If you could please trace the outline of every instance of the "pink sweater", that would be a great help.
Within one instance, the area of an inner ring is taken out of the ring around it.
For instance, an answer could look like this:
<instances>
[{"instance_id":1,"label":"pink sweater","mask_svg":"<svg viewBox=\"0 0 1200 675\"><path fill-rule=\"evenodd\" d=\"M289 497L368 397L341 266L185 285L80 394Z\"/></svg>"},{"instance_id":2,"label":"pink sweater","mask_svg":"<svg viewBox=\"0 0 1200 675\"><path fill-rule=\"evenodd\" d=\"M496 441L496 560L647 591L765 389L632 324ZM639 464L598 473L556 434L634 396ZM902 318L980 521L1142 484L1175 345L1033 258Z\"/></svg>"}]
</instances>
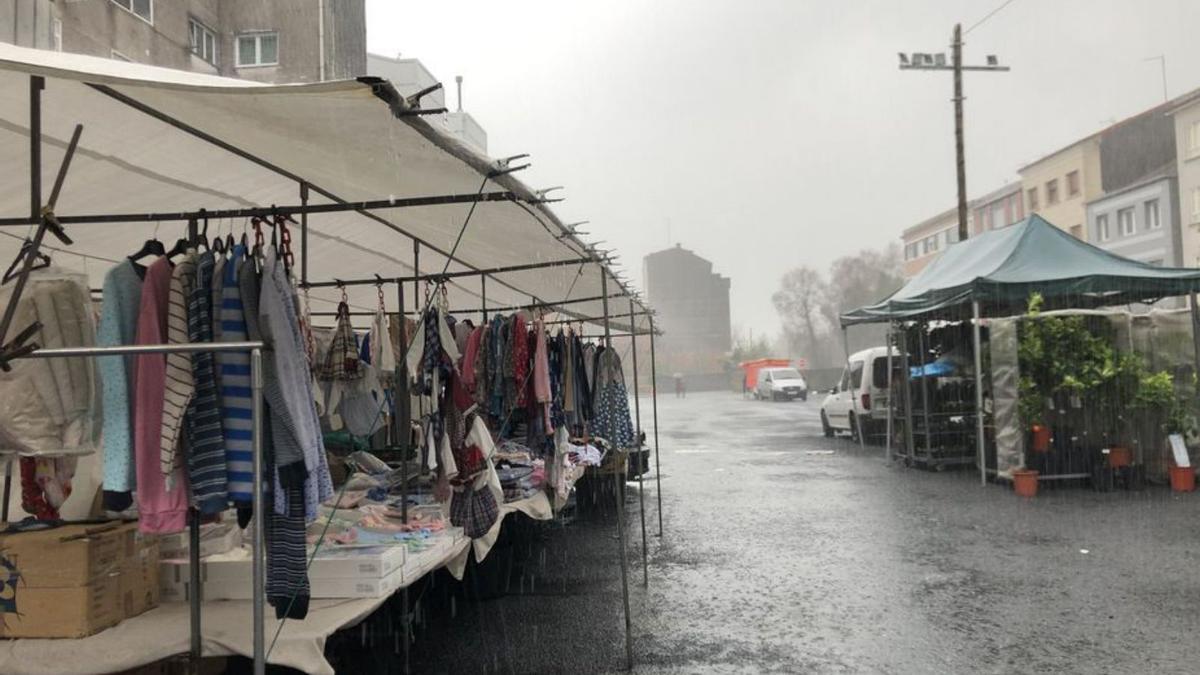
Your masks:
<instances>
[{"instance_id":1,"label":"pink sweater","mask_svg":"<svg viewBox=\"0 0 1200 675\"><path fill-rule=\"evenodd\" d=\"M185 528L188 505L188 491L183 468L177 468L174 478L174 489L168 492L160 467L161 435L166 372L164 354L143 354L136 357L133 372L134 402L134 454L136 469L139 528L143 533L162 534L178 532ZM148 267L144 281L135 342L139 344L161 344L166 342L169 286L173 269L167 258L161 257Z\"/></svg>"},{"instance_id":2,"label":"pink sweater","mask_svg":"<svg viewBox=\"0 0 1200 675\"><path fill-rule=\"evenodd\" d=\"M544 419L544 428L547 435L552 435L554 431L551 419L550 411L552 398L552 391L549 372L548 355L548 349L544 325L541 319L537 319L534 324L536 339L533 367L533 382L535 398L541 409Z\"/></svg>"}]
</instances>

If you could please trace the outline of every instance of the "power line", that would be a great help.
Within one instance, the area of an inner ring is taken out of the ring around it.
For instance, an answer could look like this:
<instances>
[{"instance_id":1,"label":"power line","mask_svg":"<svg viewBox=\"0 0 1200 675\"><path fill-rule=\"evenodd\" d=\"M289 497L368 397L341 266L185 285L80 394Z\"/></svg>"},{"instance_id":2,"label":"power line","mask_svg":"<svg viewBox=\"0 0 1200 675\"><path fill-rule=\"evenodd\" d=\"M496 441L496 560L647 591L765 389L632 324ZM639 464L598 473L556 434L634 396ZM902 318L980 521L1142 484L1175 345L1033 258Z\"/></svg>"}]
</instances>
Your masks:
<instances>
[{"instance_id":1,"label":"power line","mask_svg":"<svg viewBox=\"0 0 1200 675\"><path fill-rule=\"evenodd\" d=\"M963 32L964 35L968 34L973 30L994 16L1014 1L1015 0L1007 0L994 9L974 24L973 24Z\"/></svg>"}]
</instances>

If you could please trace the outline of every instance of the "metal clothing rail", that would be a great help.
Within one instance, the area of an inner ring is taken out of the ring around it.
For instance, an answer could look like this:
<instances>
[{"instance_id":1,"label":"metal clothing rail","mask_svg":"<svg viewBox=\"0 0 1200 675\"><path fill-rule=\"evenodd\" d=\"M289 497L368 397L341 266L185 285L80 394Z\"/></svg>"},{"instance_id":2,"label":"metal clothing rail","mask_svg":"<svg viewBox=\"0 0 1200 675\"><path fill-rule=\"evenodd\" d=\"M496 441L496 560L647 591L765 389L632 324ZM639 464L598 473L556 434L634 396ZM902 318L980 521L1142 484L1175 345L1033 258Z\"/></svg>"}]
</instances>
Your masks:
<instances>
[{"instance_id":1,"label":"metal clothing rail","mask_svg":"<svg viewBox=\"0 0 1200 675\"><path fill-rule=\"evenodd\" d=\"M361 278L344 280L340 279L324 282L309 282L302 284L303 288L321 288L375 285L382 285L388 283L406 283L428 281L443 281L454 278L459 278L552 268L599 262L598 259L586 257L490 268L441 273L422 274L394 277L381 277Z\"/></svg>"},{"instance_id":2,"label":"metal clothing rail","mask_svg":"<svg viewBox=\"0 0 1200 675\"><path fill-rule=\"evenodd\" d=\"M265 668L264 600L265 596L264 531L262 460L262 353L264 343L256 341L105 346L38 349L18 358L37 359L183 353L212 352L249 352L252 398L253 493L252 498L253 520L252 559L253 614L253 666L255 675L264 675ZM189 551L189 566L191 589L189 596L190 612L191 659L195 665L202 656L200 572L199 519L192 512L189 517L190 540ZM10 497L6 488L4 497L6 506Z\"/></svg>"}]
</instances>

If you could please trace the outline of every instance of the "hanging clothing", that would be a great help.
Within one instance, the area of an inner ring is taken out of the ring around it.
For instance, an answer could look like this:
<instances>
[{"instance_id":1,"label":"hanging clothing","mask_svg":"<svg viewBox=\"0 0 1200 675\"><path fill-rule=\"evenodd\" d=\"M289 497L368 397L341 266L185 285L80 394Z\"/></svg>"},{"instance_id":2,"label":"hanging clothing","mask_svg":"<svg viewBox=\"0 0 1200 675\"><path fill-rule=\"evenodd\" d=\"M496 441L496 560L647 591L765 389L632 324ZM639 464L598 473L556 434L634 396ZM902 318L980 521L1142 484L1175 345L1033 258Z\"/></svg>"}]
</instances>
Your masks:
<instances>
[{"instance_id":1,"label":"hanging clothing","mask_svg":"<svg viewBox=\"0 0 1200 675\"><path fill-rule=\"evenodd\" d=\"M592 422L592 430L594 434L608 441L613 448L624 449L633 448L635 444L634 432L630 415L628 397L619 355L613 349L606 349L600 354L596 367L596 383L595 416Z\"/></svg>"},{"instance_id":2,"label":"hanging clothing","mask_svg":"<svg viewBox=\"0 0 1200 675\"><path fill-rule=\"evenodd\" d=\"M353 380L363 376L356 338L351 322L348 305L343 302L338 305L338 314L332 342L318 373L320 379L328 381L342 381Z\"/></svg>"},{"instance_id":3,"label":"hanging clothing","mask_svg":"<svg viewBox=\"0 0 1200 675\"><path fill-rule=\"evenodd\" d=\"M578 336L572 336L572 356L573 362L574 398L577 417L576 423L582 425L590 422L593 418L592 394L593 390L591 372L588 364L592 362L589 353L589 348L594 351L594 347L590 345L585 347Z\"/></svg>"},{"instance_id":4,"label":"hanging clothing","mask_svg":"<svg viewBox=\"0 0 1200 675\"><path fill-rule=\"evenodd\" d=\"M222 330L220 322L220 308L223 300L224 268L228 261L226 254L214 254L214 264L212 272L212 283L210 301L211 314L210 318L213 341L221 341ZM217 373L218 388L219 390L220 371L218 366Z\"/></svg>"},{"instance_id":5,"label":"hanging clothing","mask_svg":"<svg viewBox=\"0 0 1200 675\"><path fill-rule=\"evenodd\" d=\"M516 394L514 406L518 408L525 407L527 403L528 379L530 372L530 355L527 324L519 311L512 317L512 350L511 355L513 366L513 378Z\"/></svg>"},{"instance_id":6,"label":"hanging clothing","mask_svg":"<svg viewBox=\"0 0 1200 675\"><path fill-rule=\"evenodd\" d=\"M333 492L322 435L311 386L311 377L298 321L296 296L282 264L273 250L268 252L263 268L258 310L263 339L268 346L264 355L264 392L269 406L276 464L276 486L275 505L277 513L286 514L289 508L288 499L281 487L302 485L304 493L304 513L306 522L316 519L319 504L330 498Z\"/></svg>"},{"instance_id":7,"label":"hanging clothing","mask_svg":"<svg viewBox=\"0 0 1200 675\"><path fill-rule=\"evenodd\" d=\"M167 490L166 479L161 472L161 456L166 384L166 360L163 354L141 354L136 356L133 372L134 410L134 447L140 532L151 534L167 534L181 531L185 528L188 505L187 491L183 489ZM166 341L172 268L167 257L161 257L147 268L143 285L135 344L161 344ZM176 468L174 475L177 486L184 483L182 471Z\"/></svg>"},{"instance_id":8,"label":"hanging clothing","mask_svg":"<svg viewBox=\"0 0 1200 675\"><path fill-rule=\"evenodd\" d=\"M190 355L186 353L171 353L166 355L166 380L162 410L160 449L160 473L166 480L167 490L174 489L175 469L181 466L181 455L177 452L185 415L194 392L194 384ZM180 263L175 266L170 281L168 304L166 340L167 344L183 344L189 341L187 306L195 283L195 249L189 249Z\"/></svg>"},{"instance_id":9,"label":"hanging clothing","mask_svg":"<svg viewBox=\"0 0 1200 675\"><path fill-rule=\"evenodd\" d=\"M213 352L193 352L191 358L195 392L190 403L187 418L189 452L187 458L189 482L192 493L192 505L205 514L219 513L227 507L227 466ZM215 261L212 251L206 251L196 259L196 280L189 300L188 313L188 336L191 343L212 342L212 277Z\"/></svg>"},{"instance_id":10,"label":"hanging clothing","mask_svg":"<svg viewBox=\"0 0 1200 675\"><path fill-rule=\"evenodd\" d=\"M551 385L549 358L549 353L545 328L542 320L538 319L534 323L533 330L534 334L533 375L533 390L538 412L543 421L542 432L548 436L553 434L554 426L551 417L551 405L553 401L553 393Z\"/></svg>"},{"instance_id":11,"label":"hanging clothing","mask_svg":"<svg viewBox=\"0 0 1200 675\"><path fill-rule=\"evenodd\" d=\"M133 457L133 428L136 409L133 403L132 380L134 356L102 356L97 359L103 394L103 484L105 509L122 512L130 505L136 482ZM126 258L109 270L104 279L101 314L97 334L97 345L102 346L132 345L136 337L145 268Z\"/></svg>"},{"instance_id":12,"label":"hanging clothing","mask_svg":"<svg viewBox=\"0 0 1200 675\"><path fill-rule=\"evenodd\" d=\"M225 440L225 468L229 497L236 505L249 506L253 496L253 406L250 364L251 355L247 352L222 352L217 354L222 429ZM245 247L239 244L234 247L231 258L224 266L220 305L217 312L220 321L213 322L221 327L220 341L233 342L249 340L246 315L243 308L241 275L256 276L253 266L245 261Z\"/></svg>"}]
</instances>

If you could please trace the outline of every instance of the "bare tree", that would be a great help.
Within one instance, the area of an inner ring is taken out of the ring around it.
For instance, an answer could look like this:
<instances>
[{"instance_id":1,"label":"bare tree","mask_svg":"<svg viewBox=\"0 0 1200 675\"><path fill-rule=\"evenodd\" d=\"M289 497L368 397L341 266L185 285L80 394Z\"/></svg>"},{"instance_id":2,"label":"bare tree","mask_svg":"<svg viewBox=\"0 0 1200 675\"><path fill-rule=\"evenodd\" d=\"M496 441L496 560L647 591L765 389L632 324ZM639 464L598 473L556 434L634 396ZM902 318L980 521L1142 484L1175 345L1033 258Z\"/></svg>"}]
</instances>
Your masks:
<instances>
[{"instance_id":1,"label":"bare tree","mask_svg":"<svg viewBox=\"0 0 1200 675\"><path fill-rule=\"evenodd\" d=\"M828 325L822 314L822 305L828 294L827 284L819 272L808 267L800 267L786 273L781 282L781 288L771 298L781 319L789 343L799 347L802 355L814 362L821 361L824 350L820 347L829 333Z\"/></svg>"}]
</instances>

